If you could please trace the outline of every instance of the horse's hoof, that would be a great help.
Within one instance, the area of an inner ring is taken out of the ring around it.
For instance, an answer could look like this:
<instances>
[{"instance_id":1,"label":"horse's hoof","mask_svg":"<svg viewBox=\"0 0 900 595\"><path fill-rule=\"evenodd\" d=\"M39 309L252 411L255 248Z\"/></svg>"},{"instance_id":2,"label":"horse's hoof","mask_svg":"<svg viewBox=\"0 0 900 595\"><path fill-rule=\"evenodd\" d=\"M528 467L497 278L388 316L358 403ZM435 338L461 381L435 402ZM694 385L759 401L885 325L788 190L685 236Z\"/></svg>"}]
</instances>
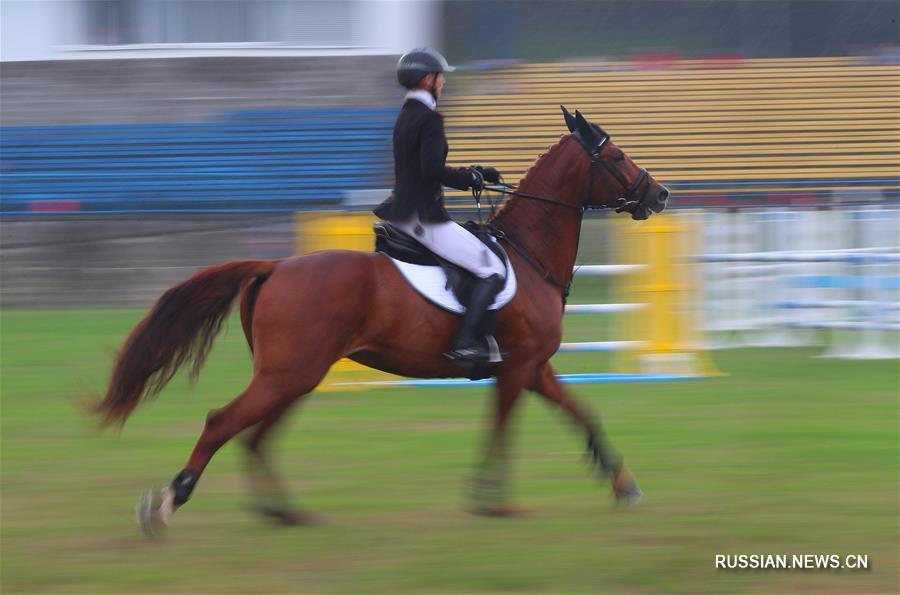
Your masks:
<instances>
[{"instance_id":1,"label":"horse's hoof","mask_svg":"<svg viewBox=\"0 0 900 595\"><path fill-rule=\"evenodd\" d=\"M477 507L472 509L472 513L481 516L496 518L514 518L528 516L535 514L533 510L525 508L508 506L488 506L484 507Z\"/></svg>"},{"instance_id":2,"label":"horse's hoof","mask_svg":"<svg viewBox=\"0 0 900 595\"><path fill-rule=\"evenodd\" d=\"M157 488L150 488L141 494L135 507L136 516L138 524L143 534L147 537L153 539L159 539L164 535L167 528L167 525L160 513L160 507L165 495L165 489L161 490Z\"/></svg>"},{"instance_id":3,"label":"horse's hoof","mask_svg":"<svg viewBox=\"0 0 900 595\"><path fill-rule=\"evenodd\" d=\"M253 510L280 525L285 526L312 526L321 524L321 521L314 515L304 512L287 509L260 506L256 506Z\"/></svg>"},{"instance_id":4,"label":"horse's hoof","mask_svg":"<svg viewBox=\"0 0 900 595\"><path fill-rule=\"evenodd\" d=\"M632 481L627 487L615 491L616 504L633 505L638 504L643 498L644 494L636 482Z\"/></svg>"},{"instance_id":5,"label":"horse's hoof","mask_svg":"<svg viewBox=\"0 0 900 595\"><path fill-rule=\"evenodd\" d=\"M321 520L313 514L297 511L286 510L281 512L281 513L277 520L284 526L315 526L321 524Z\"/></svg>"}]
</instances>

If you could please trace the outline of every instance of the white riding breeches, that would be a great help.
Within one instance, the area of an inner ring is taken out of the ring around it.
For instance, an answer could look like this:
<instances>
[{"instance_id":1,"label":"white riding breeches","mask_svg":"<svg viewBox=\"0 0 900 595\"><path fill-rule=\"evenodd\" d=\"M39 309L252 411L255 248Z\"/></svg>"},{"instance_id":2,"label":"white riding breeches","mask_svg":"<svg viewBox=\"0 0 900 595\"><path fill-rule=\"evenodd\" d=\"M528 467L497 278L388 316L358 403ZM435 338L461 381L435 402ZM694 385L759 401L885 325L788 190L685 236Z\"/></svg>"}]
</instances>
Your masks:
<instances>
[{"instance_id":1,"label":"white riding breeches","mask_svg":"<svg viewBox=\"0 0 900 595\"><path fill-rule=\"evenodd\" d=\"M401 223L393 223L397 228L411 236L438 256L471 272L480 278L486 278L492 275L505 276L505 264L475 236L458 224L452 221L433 223L422 223L415 214L412 219Z\"/></svg>"}]
</instances>

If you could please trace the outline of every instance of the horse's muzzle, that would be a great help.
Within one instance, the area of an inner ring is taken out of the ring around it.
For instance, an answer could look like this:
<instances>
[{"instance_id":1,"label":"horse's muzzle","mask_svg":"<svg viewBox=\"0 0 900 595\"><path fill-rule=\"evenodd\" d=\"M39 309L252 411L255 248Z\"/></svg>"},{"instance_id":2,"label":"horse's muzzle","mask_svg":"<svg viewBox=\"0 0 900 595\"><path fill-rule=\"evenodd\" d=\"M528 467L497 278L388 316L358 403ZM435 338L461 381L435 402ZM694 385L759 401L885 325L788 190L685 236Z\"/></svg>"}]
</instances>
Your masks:
<instances>
[{"instance_id":1,"label":"horse's muzzle","mask_svg":"<svg viewBox=\"0 0 900 595\"><path fill-rule=\"evenodd\" d=\"M669 195L668 189L664 186L653 180L652 185L646 197L642 203L654 213L660 213L666 208Z\"/></svg>"}]
</instances>

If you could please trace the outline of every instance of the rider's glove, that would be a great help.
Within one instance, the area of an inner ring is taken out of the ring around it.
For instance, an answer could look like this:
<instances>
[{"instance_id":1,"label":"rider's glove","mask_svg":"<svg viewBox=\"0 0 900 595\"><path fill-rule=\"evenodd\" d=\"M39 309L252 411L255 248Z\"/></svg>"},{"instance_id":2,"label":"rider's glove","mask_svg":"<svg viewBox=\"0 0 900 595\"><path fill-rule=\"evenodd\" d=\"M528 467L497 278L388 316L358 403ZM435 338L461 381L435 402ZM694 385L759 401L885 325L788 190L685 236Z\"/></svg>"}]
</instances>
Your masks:
<instances>
[{"instance_id":1,"label":"rider's glove","mask_svg":"<svg viewBox=\"0 0 900 595\"><path fill-rule=\"evenodd\" d=\"M469 174L471 177L470 188L474 190L479 191L483 189L485 177L477 167L473 166L468 169Z\"/></svg>"},{"instance_id":2,"label":"rider's glove","mask_svg":"<svg viewBox=\"0 0 900 595\"><path fill-rule=\"evenodd\" d=\"M474 165L473 167L480 172L484 180L485 181L492 184L496 184L500 182L501 177L499 171L492 167L484 167L480 165Z\"/></svg>"}]
</instances>

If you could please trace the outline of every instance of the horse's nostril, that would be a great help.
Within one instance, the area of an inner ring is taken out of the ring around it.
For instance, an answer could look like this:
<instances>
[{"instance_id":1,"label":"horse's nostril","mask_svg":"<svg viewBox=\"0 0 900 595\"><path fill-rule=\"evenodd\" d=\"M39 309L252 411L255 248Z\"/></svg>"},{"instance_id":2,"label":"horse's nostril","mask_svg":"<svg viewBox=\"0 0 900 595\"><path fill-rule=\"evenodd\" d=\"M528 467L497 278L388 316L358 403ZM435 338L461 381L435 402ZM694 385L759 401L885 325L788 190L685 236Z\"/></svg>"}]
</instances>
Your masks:
<instances>
[{"instance_id":1,"label":"horse's nostril","mask_svg":"<svg viewBox=\"0 0 900 595\"><path fill-rule=\"evenodd\" d=\"M669 195L668 189L662 188L659 193L658 198L659 202L665 202Z\"/></svg>"}]
</instances>

